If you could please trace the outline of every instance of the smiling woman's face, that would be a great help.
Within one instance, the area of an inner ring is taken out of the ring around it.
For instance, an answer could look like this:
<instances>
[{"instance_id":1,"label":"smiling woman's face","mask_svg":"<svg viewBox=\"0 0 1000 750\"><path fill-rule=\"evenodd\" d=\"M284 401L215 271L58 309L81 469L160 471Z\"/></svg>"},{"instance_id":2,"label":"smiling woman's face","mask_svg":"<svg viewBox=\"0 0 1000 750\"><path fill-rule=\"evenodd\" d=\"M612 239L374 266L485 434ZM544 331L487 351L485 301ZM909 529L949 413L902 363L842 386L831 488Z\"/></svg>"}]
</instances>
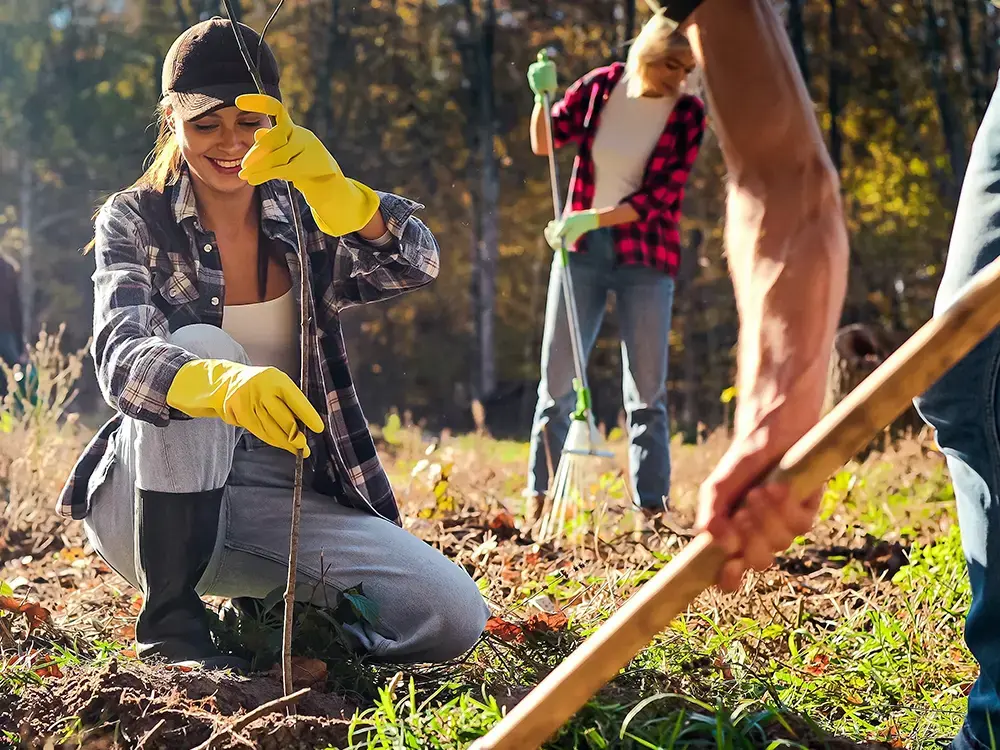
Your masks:
<instances>
[{"instance_id":1,"label":"smiling woman's face","mask_svg":"<svg viewBox=\"0 0 1000 750\"><path fill-rule=\"evenodd\" d=\"M252 189L249 184L237 176L241 166L241 160L253 145L255 131L262 127L270 127L266 115L243 111L234 106L219 109L191 121L183 121L172 113L173 130L182 154L194 178L213 190L224 193L231 193L244 189Z\"/></svg>"}]
</instances>

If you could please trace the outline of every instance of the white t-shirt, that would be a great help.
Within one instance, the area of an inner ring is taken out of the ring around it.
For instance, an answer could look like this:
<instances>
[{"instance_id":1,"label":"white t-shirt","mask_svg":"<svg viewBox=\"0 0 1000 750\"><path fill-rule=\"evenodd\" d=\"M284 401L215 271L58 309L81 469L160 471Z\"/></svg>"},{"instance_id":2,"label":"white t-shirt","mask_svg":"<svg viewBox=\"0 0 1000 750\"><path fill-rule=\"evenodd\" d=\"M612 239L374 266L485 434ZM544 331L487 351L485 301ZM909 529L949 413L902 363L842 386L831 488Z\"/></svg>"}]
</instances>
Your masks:
<instances>
[{"instance_id":1,"label":"white t-shirt","mask_svg":"<svg viewBox=\"0 0 1000 750\"><path fill-rule=\"evenodd\" d=\"M225 305L222 328L237 342L242 345L254 366L273 366L284 372L295 382L299 380L300 367L298 325L299 319L298 304L291 289L283 295L269 301L239 305Z\"/></svg>"},{"instance_id":2,"label":"white t-shirt","mask_svg":"<svg viewBox=\"0 0 1000 750\"><path fill-rule=\"evenodd\" d=\"M595 172L595 194L592 207L598 209L616 206L622 199L640 188L648 161L666 125L668 119L677 101L677 97L643 97L629 98L627 94L628 73L626 73L613 88L600 114L599 126L593 143L592 154Z\"/></svg>"}]
</instances>

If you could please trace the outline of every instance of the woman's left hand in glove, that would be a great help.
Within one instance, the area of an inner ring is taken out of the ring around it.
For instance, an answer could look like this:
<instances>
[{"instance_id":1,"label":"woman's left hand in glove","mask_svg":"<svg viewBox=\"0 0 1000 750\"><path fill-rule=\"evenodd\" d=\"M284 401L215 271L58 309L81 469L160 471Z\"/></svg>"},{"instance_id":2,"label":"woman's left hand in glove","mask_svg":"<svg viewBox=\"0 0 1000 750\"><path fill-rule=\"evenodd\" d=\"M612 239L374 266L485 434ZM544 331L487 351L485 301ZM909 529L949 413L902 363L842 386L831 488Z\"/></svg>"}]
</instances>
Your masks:
<instances>
[{"instance_id":1,"label":"woman's left hand in glove","mask_svg":"<svg viewBox=\"0 0 1000 750\"><path fill-rule=\"evenodd\" d=\"M294 124L282 103L270 96L259 94L246 94L238 97L234 103L242 110L273 116L276 121L273 127L260 129L255 134L255 144L243 158L239 176L254 186L273 179L288 180L303 194L321 230L332 236L341 236L360 230L372 219L379 207L379 196L370 188L344 175L337 162L314 133L306 128Z\"/></svg>"},{"instance_id":2,"label":"woman's left hand in glove","mask_svg":"<svg viewBox=\"0 0 1000 750\"><path fill-rule=\"evenodd\" d=\"M564 243L566 247L572 246L582 235L599 227L599 218L595 210L585 210L570 213L561 219L549 222L544 232L545 239L553 250L559 250Z\"/></svg>"}]
</instances>

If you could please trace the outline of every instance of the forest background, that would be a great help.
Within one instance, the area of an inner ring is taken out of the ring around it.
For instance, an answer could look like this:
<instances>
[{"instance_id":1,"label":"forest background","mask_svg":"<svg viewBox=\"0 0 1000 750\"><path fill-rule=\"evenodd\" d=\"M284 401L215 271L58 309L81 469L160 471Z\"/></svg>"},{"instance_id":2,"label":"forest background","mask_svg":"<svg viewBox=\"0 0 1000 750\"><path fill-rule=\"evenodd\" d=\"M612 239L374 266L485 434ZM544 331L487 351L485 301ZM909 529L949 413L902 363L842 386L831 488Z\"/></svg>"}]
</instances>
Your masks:
<instances>
[{"instance_id":1,"label":"forest background","mask_svg":"<svg viewBox=\"0 0 1000 750\"><path fill-rule=\"evenodd\" d=\"M349 176L424 203L420 216L435 231L442 249L442 274L432 286L398 300L345 313L345 330L361 400L374 423L394 409L431 429L471 427L474 398L484 403L487 423L494 435L526 436L537 383L545 295L552 254L541 237L552 212L546 162L530 153L527 125L533 103L524 72L542 47L557 61L562 89L594 66L621 59L650 10L634 0L369 0L287 0L266 36L282 67L282 90L294 118L320 136ZM969 149L996 81L1000 11L986 0L790 0L775 4L785 21L842 185L851 246L850 286L842 323L868 323L894 345L929 318ZM179 31L200 19L226 13L220 0L0 0L0 252L20 268L26 341L65 323L64 345L75 351L91 336L93 256L81 251L92 236L94 211L110 193L136 179L153 144L152 118L163 55ZM722 243L725 171L717 142L709 130L684 200L684 252L674 311L669 386L673 430L692 438L700 425L711 430L730 419L737 318ZM613 301L589 365L597 415L609 428L621 418L621 359ZM242 20L260 31L275 5L272 0L236 2ZM92 413L103 410L89 358L76 408ZM559 153L564 195L572 153Z\"/></svg>"}]
</instances>

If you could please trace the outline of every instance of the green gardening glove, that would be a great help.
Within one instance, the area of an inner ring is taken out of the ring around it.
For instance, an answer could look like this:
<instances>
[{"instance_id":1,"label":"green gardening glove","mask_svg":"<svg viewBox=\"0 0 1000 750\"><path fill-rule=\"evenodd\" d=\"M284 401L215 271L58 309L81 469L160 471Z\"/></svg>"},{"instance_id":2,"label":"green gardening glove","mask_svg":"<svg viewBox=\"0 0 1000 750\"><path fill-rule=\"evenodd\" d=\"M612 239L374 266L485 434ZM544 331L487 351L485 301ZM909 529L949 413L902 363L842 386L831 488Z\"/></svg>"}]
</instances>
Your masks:
<instances>
[{"instance_id":1,"label":"green gardening glove","mask_svg":"<svg viewBox=\"0 0 1000 750\"><path fill-rule=\"evenodd\" d=\"M560 220L554 220L549 223L544 231L545 239L553 250L559 250L563 245L570 247L583 235L599 227L599 218L597 212L592 209L570 213Z\"/></svg>"},{"instance_id":2,"label":"green gardening glove","mask_svg":"<svg viewBox=\"0 0 1000 750\"><path fill-rule=\"evenodd\" d=\"M537 61L531 64L528 69L527 76L530 87L535 96L535 103L541 103L543 94L549 94L550 103L557 89L557 77L555 64L549 60L545 51L541 50L537 55Z\"/></svg>"}]
</instances>

